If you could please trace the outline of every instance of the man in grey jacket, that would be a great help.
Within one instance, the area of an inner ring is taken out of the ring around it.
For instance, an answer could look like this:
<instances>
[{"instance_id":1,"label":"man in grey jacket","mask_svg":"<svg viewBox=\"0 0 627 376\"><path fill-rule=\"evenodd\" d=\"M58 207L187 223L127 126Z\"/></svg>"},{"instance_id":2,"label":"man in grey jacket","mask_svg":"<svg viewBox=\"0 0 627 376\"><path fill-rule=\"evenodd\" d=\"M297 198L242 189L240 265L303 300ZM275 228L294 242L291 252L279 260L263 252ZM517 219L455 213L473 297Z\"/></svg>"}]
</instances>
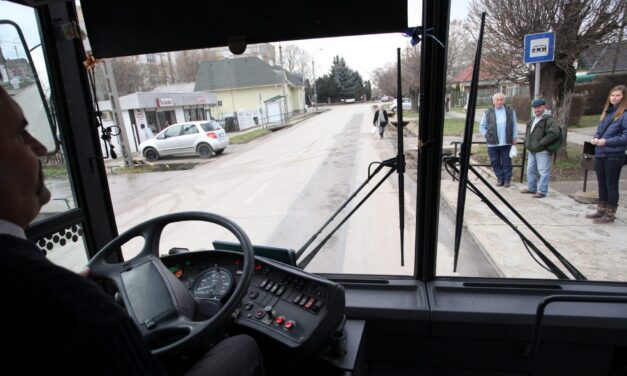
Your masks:
<instances>
[{"instance_id":1,"label":"man in grey jacket","mask_svg":"<svg viewBox=\"0 0 627 376\"><path fill-rule=\"evenodd\" d=\"M517 131L517 121L515 111L509 106L505 104L505 94L498 92L492 97L494 106L485 111L484 115L480 123L480 134L485 137L489 155L497 180L497 187L503 186L508 189L512 176L512 164L510 154L512 145L516 145Z\"/></svg>"}]
</instances>

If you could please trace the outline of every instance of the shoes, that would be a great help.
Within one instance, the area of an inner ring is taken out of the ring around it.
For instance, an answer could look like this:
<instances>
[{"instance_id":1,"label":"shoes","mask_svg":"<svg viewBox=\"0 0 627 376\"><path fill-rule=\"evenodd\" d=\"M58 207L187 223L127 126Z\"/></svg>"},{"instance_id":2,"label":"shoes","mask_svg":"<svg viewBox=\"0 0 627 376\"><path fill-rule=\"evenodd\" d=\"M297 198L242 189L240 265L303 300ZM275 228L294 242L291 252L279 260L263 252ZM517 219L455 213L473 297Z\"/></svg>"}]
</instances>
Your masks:
<instances>
[{"instance_id":1,"label":"shoes","mask_svg":"<svg viewBox=\"0 0 627 376\"><path fill-rule=\"evenodd\" d=\"M501 181L498 181L496 185L494 186L499 187L500 187L504 185L505 184Z\"/></svg>"},{"instance_id":2,"label":"shoes","mask_svg":"<svg viewBox=\"0 0 627 376\"><path fill-rule=\"evenodd\" d=\"M524 189L519 192L525 194L536 194L536 192L535 191L531 191L527 188Z\"/></svg>"},{"instance_id":3,"label":"shoes","mask_svg":"<svg viewBox=\"0 0 627 376\"><path fill-rule=\"evenodd\" d=\"M607 205L603 216L602 217L593 219L593 223L598 224L610 224L614 222L617 208L616 206L608 205Z\"/></svg>"},{"instance_id":4,"label":"shoes","mask_svg":"<svg viewBox=\"0 0 627 376\"><path fill-rule=\"evenodd\" d=\"M586 213L585 218L592 219L600 218L604 216L606 210L607 204L606 202L599 202L597 206L597 209L595 213L587 214Z\"/></svg>"},{"instance_id":5,"label":"shoes","mask_svg":"<svg viewBox=\"0 0 627 376\"><path fill-rule=\"evenodd\" d=\"M533 196L531 197L536 198L544 198L545 196L545 194L539 193L540 192L533 194Z\"/></svg>"},{"instance_id":6,"label":"shoes","mask_svg":"<svg viewBox=\"0 0 627 376\"><path fill-rule=\"evenodd\" d=\"M508 181L504 183L503 186L505 188L509 188L510 186L510 182Z\"/></svg>"}]
</instances>

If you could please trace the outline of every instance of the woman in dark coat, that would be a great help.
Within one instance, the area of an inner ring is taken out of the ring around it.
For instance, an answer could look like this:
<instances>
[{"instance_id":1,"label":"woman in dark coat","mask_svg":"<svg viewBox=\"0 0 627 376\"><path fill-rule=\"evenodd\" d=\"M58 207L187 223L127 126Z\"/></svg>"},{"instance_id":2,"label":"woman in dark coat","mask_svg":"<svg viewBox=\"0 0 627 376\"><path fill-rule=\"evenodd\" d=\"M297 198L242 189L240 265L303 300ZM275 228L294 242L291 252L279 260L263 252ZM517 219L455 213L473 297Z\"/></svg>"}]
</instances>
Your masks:
<instances>
[{"instance_id":1,"label":"woman in dark coat","mask_svg":"<svg viewBox=\"0 0 627 376\"><path fill-rule=\"evenodd\" d=\"M590 142L596 146L595 153L595 170L597 175L599 194L597 212L585 216L592 219L595 224L608 224L614 222L619 196L619 181L621 170L625 161L625 151L627 147L627 115L625 111L627 107L627 86L620 85L613 88L610 92L597 129L594 137Z\"/></svg>"},{"instance_id":2,"label":"woman in dark coat","mask_svg":"<svg viewBox=\"0 0 627 376\"><path fill-rule=\"evenodd\" d=\"M378 127L378 128L380 139L383 139L383 135L384 133L385 127L388 123L388 116L387 112L383 109L383 106L379 106L378 110L375 113L373 121L373 125Z\"/></svg>"}]
</instances>

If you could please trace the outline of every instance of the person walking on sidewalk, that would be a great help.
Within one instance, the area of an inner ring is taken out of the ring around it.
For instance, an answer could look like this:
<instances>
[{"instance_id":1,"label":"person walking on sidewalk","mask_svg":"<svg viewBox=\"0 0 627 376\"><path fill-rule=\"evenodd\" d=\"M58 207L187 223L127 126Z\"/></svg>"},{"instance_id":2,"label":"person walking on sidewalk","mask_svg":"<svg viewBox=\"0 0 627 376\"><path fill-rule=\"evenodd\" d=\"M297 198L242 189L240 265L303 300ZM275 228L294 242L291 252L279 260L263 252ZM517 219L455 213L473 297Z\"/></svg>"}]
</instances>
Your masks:
<instances>
[{"instance_id":1,"label":"person walking on sidewalk","mask_svg":"<svg viewBox=\"0 0 627 376\"><path fill-rule=\"evenodd\" d=\"M388 116L387 112L382 108L384 107L380 105L374 116L373 123L374 126L378 126L378 130L380 138L381 139L383 139L384 132L385 128L388 123Z\"/></svg>"},{"instance_id":2,"label":"person walking on sidewalk","mask_svg":"<svg viewBox=\"0 0 627 376\"><path fill-rule=\"evenodd\" d=\"M512 176L512 163L510 153L512 145L516 145L517 131L517 121L515 112L509 105L505 105L505 95L500 92L493 95L492 99L494 106L485 111L484 115L480 123L480 134L485 137L488 150L488 154L497 179L496 187L504 186L506 188L510 187L510 183Z\"/></svg>"},{"instance_id":3,"label":"person walking on sidewalk","mask_svg":"<svg viewBox=\"0 0 627 376\"><path fill-rule=\"evenodd\" d=\"M596 213L586 215L586 218L592 218L594 223L601 224L614 222L619 196L619 181L621 170L624 164L627 145L627 116L625 112L627 105L627 86L621 85L615 87L610 91L595 134L591 141L595 147L595 169L598 181L599 199Z\"/></svg>"},{"instance_id":4,"label":"person walking on sidewalk","mask_svg":"<svg viewBox=\"0 0 627 376\"><path fill-rule=\"evenodd\" d=\"M546 102L542 99L535 99L531 105L535 116L527 124L525 138L525 145L528 151L527 180L528 187L520 192L522 193L533 194L533 198L542 198L547 195L549 182L551 164L550 153L546 148L560 137L560 130L556 124L554 119L551 115L546 113L545 108Z\"/></svg>"}]
</instances>

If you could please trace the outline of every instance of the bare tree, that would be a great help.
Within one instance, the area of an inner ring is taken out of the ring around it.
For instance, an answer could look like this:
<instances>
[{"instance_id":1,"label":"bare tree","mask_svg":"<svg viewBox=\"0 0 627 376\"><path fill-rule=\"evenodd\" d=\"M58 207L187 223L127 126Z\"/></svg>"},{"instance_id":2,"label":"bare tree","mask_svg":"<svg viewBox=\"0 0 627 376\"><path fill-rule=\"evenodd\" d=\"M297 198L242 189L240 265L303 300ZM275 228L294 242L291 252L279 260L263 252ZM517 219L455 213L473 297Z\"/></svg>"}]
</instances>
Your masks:
<instances>
[{"instance_id":1,"label":"bare tree","mask_svg":"<svg viewBox=\"0 0 627 376\"><path fill-rule=\"evenodd\" d=\"M205 61L215 61L225 58L218 51L210 49L202 49L200 50L190 50L180 51L176 53L176 74L177 82L192 82L196 80L197 71L200 64Z\"/></svg>"},{"instance_id":2,"label":"bare tree","mask_svg":"<svg viewBox=\"0 0 627 376\"><path fill-rule=\"evenodd\" d=\"M397 75L396 65L392 63L388 63L387 65L381 68L376 68L372 75L374 84L377 89L376 92L383 95L393 96L397 96L396 73Z\"/></svg>"},{"instance_id":3,"label":"bare tree","mask_svg":"<svg viewBox=\"0 0 627 376\"><path fill-rule=\"evenodd\" d=\"M522 64L524 36L528 34L550 31L555 32L555 58L553 62L542 63L540 92L550 103L558 125L567 133L566 119L570 109L572 92L576 78L574 63L581 52L594 45L610 39L619 29L625 10L623 0L514 0L506 2L499 0L471 0L469 16L477 31L482 11L487 11L485 45L486 52L496 61L508 78L515 80L527 79L533 92L533 67ZM563 143L560 155L566 156L566 143Z\"/></svg>"},{"instance_id":4,"label":"bare tree","mask_svg":"<svg viewBox=\"0 0 627 376\"><path fill-rule=\"evenodd\" d=\"M447 49L447 65L448 79L452 78L453 73L458 69L471 63L473 57L475 44L472 40L472 38L467 26L463 21L457 20L452 20L449 26L449 35Z\"/></svg>"},{"instance_id":5,"label":"bare tree","mask_svg":"<svg viewBox=\"0 0 627 376\"><path fill-rule=\"evenodd\" d=\"M113 58L111 61L112 70L114 75L118 92L120 96L136 92L141 90L144 82L142 67L136 62L134 57L121 57L119 58Z\"/></svg>"},{"instance_id":6,"label":"bare tree","mask_svg":"<svg viewBox=\"0 0 627 376\"><path fill-rule=\"evenodd\" d=\"M306 77L311 77L311 64L312 58L307 51L304 50L295 45L288 45L282 48L283 52L283 61L284 67L287 71L292 72L302 73Z\"/></svg>"}]
</instances>

